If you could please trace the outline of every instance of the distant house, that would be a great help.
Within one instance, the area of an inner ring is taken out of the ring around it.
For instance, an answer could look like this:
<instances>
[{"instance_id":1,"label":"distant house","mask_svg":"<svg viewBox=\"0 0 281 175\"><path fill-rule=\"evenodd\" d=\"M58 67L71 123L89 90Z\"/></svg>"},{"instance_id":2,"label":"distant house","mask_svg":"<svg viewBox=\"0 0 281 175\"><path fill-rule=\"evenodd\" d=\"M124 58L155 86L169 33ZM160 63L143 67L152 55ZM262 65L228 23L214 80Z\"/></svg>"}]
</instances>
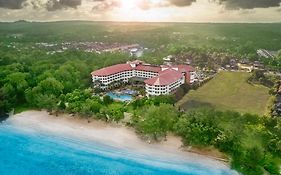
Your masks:
<instances>
[{"instance_id":1,"label":"distant house","mask_svg":"<svg viewBox=\"0 0 281 175\"><path fill-rule=\"evenodd\" d=\"M269 58L273 58L277 55L274 54L277 54L273 51L269 51L264 49L260 49L256 51L258 52L257 53L260 57Z\"/></svg>"},{"instance_id":2,"label":"distant house","mask_svg":"<svg viewBox=\"0 0 281 175\"><path fill-rule=\"evenodd\" d=\"M92 73L92 79L95 87L99 87L105 90L111 87L111 84L115 82L125 82L123 83L129 82L130 79L134 78L143 79L145 86L147 96L156 96L165 94L169 94L175 91L179 87L183 84L187 83L190 84L194 83L196 80L195 76L196 76L194 68L188 65L180 65L170 66L164 65L160 66L150 65L138 60L130 62L123 64L119 64L97 70Z\"/></svg>"},{"instance_id":3,"label":"distant house","mask_svg":"<svg viewBox=\"0 0 281 175\"><path fill-rule=\"evenodd\" d=\"M254 61L254 64L253 65L255 70L264 70L265 66L258 61Z\"/></svg>"},{"instance_id":4,"label":"distant house","mask_svg":"<svg viewBox=\"0 0 281 175\"><path fill-rule=\"evenodd\" d=\"M185 64L190 65L192 62L190 59L186 59Z\"/></svg>"},{"instance_id":5,"label":"distant house","mask_svg":"<svg viewBox=\"0 0 281 175\"><path fill-rule=\"evenodd\" d=\"M237 63L239 64L237 64L239 69L242 70L249 72L252 72L254 70L254 66L247 64Z\"/></svg>"},{"instance_id":6,"label":"distant house","mask_svg":"<svg viewBox=\"0 0 281 175\"><path fill-rule=\"evenodd\" d=\"M169 65L173 63L174 61L175 63L175 57L171 55L168 56L163 58L164 64Z\"/></svg>"},{"instance_id":7,"label":"distant house","mask_svg":"<svg viewBox=\"0 0 281 175\"><path fill-rule=\"evenodd\" d=\"M143 54L143 50L138 48L132 48L134 49L130 49L129 53L130 51L130 56L138 58L142 56Z\"/></svg>"},{"instance_id":8,"label":"distant house","mask_svg":"<svg viewBox=\"0 0 281 175\"><path fill-rule=\"evenodd\" d=\"M281 102L279 103L277 103L276 106L276 112L281 115Z\"/></svg>"}]
</instances>

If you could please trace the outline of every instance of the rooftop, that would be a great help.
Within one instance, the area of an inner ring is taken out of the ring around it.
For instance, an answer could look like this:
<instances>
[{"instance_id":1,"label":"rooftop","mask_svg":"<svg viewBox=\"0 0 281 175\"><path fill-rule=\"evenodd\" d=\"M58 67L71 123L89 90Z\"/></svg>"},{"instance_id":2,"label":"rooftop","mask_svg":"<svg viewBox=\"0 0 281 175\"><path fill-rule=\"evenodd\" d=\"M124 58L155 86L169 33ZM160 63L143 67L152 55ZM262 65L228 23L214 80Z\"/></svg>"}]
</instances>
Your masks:
<instances>
[{"instance_id":1,"label":"rooftop","mask_svg":"<svg viewBox=\"0 0 281 175\"><path fill-rule=\"evenodd\" d=\"M92 71L92 75L101 76L106 76L118 73L119 72L133 70L147 71L152 72L158 73L161 72L161 67L159 66L157 66L145 64L144 65L142 61L137 60L132 62L127 62L127 64L119 64L107 67L97 70L93 72ZM136 64L136 67L132 67L131 64Z\"/></svg>"},{"instance_id":2,"label":"rooftop","mask_svg":"<svg viewBox=\"0 0 281 175\"><path fill-rule=\"evenodd\" d=\"M185 74L185 78L188 83L190 80L190 72L194 72L194 68L188 65L180 65L168 66L166 65L158 66L147 64L139 60L134 60L136 61L128 62L125 64L119 64L100 69L91 73L94 76L107 76L121 72L125 71L136 70L150 72L154 72L159 74L159 76L145 80L145 83L151 85L168 85L178 80L184 76Z\"/></svg>"},{"instance_id":3,"label":"rooftop","mask_svg":"<svg viewBox=\"0 0 281 175\"><path fill-rule=\"evenodd\" d=\"M144 65L138 65L135 70L146 71L148 71L157 73L161 72L161 68L158 66Z\"/></svg>"},{"instance_id":4,"label":"rooftop","mask_svg":"<svg viewBox=\"0 0 281 175\"><path fill-rule=\"evenodd\" d=\"M181 78L183 77L182 73L180 73L180 72L173 69L168 69L166 70L161 72L159 76L145 80L144 82L147 84L152 85L169 85L175 82Z\"/></svg>"},{"instance_id":5,"label":"rooftop","mask_svg":"<svg viewBox=\"0 0 281 175\"><path fill-rule=\"evenodd\" d=\"M119 64L115 65L103 68L93 72L90 74L97 76L106 76L118 73L124 71L128 71L133 69L130 64Z\"/></svg>"}]
</instances>

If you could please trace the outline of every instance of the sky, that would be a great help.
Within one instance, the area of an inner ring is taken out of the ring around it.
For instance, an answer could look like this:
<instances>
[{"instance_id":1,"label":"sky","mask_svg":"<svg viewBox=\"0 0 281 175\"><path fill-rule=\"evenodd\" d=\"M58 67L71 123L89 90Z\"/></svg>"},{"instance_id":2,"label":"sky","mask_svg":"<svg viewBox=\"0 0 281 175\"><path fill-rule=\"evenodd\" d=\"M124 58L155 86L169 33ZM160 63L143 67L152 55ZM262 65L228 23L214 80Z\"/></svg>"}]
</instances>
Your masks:
<instances>
[{"instance_id":1,"label":"sky","mask_svg":"<svg viewBox=\"0 0 281 175\"><path fill-rule=\"evenodd\" d=\"M75 20L98 21L123 21L168 22L281 22L281 0L0 0L0 21L15 21L19 20L38 21L52 21Z\"/></svg>"}]
</instances>

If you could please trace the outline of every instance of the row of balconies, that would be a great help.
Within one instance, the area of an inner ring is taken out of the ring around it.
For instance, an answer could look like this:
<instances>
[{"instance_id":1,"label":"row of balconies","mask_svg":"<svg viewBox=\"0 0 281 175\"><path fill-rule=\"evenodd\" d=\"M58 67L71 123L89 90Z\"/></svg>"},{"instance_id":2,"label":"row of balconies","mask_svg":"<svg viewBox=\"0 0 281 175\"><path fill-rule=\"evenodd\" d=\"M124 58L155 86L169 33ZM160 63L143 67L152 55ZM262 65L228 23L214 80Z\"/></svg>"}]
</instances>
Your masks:
<instances>
[{"instance_id":1,"label":"row of balconies","mask_svg":"<svg viewBox=\"0 0 281 175\"><path fill-rule=\"evenodd\" d=\"M115 74L108 76L104 76L98 77L96 78L102 81L111 80L115 80L117 78L130 78L135 76L137 77L146 78L150 78L154 77L158 75L157 73L145 72L144 71L140 72L139 71L134 73L130 71L131 72L125 71L127 72L123 72Z\"/></svg>"},{"instance_id":2,"label":"row of balconies","mask_svg":"<svg viewBox=\"0 0 281 175\"><path fill-rule=\"evenodd\" d=\"M184 83L183 79L181 79L167 86L163 86L159 87L160 86L154 86L146 85L146 93L149 95L161 95L168 94L173 91L179 87Z\"/></svg>"},{"instance_id":3,"label":"row of balconies","mask_svg":"<svg viewBox=\"0 0 281 175\"><path fill-rule=\"evenodd\" d=\"M116 74L108 76L98 77L100 76L95 76L93 77L93 81L100 80L103 85L106 86L115 81L120 81L120 80L124 81L128 81L130 77L131 78L134 77L146 78L150 78L154 77L158 75L157 73L146 72L142 71L138 71L134 72L135 73L135 77L134 75L132 71L125 71L127 72L123 72ZM146 85L146 93L149 95L157 95L168 94L176 89L182 84L184 83L184 79L182 77L181 79L167 86L160 85L154 86Z\"/></svg>"},{"instance_id":4,"label":"row of balconies","mask_svg":"<svg viewBox=\"0 0 281 175\"><path fill-rule=\"evenodd\" d=\"M170 85L170 89L174 89L179 87L179 86L183 84L182 80L181 80L179 81L178 81Z\"/></svg>"},{"instance_id":5,"label":"row of balconies","mask_svg":"<svg viewBox=\"0 0 281 175\"><path fill-rule=\"evenodd\" d=\"M169 92L164 92L154 91L156 92L150 91L146 91L147 94L152 96L155 95L162 95L169 94Z\"/></svg>"}]
</instances>

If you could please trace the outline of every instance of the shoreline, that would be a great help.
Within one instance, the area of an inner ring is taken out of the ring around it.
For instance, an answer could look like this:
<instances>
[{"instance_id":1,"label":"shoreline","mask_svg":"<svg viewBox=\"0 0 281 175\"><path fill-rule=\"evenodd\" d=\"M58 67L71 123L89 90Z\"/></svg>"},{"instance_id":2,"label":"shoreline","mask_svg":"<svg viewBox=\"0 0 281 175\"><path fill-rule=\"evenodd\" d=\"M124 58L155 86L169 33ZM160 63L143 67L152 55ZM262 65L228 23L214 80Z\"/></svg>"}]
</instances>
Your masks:
<instances>
[{"instance_id":1,"label":"shoreline","mask_svg":"<svg viewBox=\"0 0 281 175\"><path fill-rule=\"evenodd\" d=\"M184 157L190 161L198 161L200 164L203 160L203 164L212 164L215 166L225 166L229 168L229 161L223 157L217 156L220 153L213 150L192 148L183 147L181 138L173 135L168 135L166 141L149 143L141 139L135 132L134 128L128 127L118 124L112 123L108 123L99 120L77 117L78 116L72 117L68 114L50 115L45 111L36 111L33 110L20 113L10 117L7 121L20 126L20 127L24 127L34 131L40 130L49 133L56 134L60 134L84 140L98 142L107 145L128 150L132 150L149 155L154 154L161 157L164 155L167 156L179 156Z\"/></svg>"},{"instance_id":2,"label":"shoreline","mask_svg":"<svg viewBox=\"0 0 281 175\"><path fill-rule=\"evenodd\" d=\"M4 122L5 120L9 118L9 114L5 113L0 113L0 123Z\"/></svg>"}]
</instances>

